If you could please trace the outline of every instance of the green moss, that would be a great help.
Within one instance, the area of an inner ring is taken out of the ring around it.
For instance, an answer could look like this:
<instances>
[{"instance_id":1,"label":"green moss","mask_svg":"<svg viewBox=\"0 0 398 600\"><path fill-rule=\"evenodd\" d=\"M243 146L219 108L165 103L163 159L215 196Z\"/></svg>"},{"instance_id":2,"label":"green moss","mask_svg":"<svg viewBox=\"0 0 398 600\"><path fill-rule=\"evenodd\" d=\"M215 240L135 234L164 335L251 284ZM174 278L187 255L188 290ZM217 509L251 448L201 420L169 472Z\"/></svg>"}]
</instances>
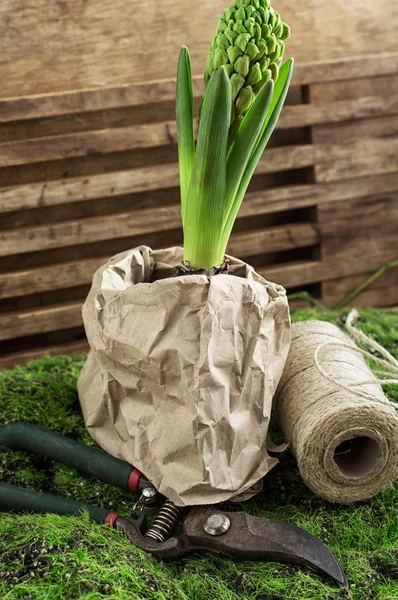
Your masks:
<instances>
[{"instance_id":1,"label":"green moss","mask_svg":"<svg viewBox=\"0 0 398 600\"><path fill-rule=\"evenodd\" d=\"M82 518L61 517L53 515L20 515L0 514L0 598L7 600L25 599L44 600L96 600L101 598L150 600L286 600L398 600L398 486L394 486L370 502L348 507L329 504L314 495L300 479L292 456L287 453L266 479L264 492L244 505L243 509L252 514L283 519L303 527L323 540L335 551L346 570L350 585L349 591L340 591L306 569L274 563L242 562L207 556L194 556L171 564L159 563L131 545L121 534ZM0 372L0 425L17 420L26 420L55 430L89 444L93 444L84 427L76 392L76 381L85 357L43 358L23 368ZM127 493L81 476L70 469L42 458L3 449L0 460L0 480L82 500L120 511L128 516L133 498ZM361 328L388 348L393 354L398 355L398 314L391 311L367 310L361 312ZM322 318L341 325L346 312L339 314L318 307L307 310L295 310L292 319ZM389 398L398 402L398 390L388 389Z\"/></svg>"}]
</instances>

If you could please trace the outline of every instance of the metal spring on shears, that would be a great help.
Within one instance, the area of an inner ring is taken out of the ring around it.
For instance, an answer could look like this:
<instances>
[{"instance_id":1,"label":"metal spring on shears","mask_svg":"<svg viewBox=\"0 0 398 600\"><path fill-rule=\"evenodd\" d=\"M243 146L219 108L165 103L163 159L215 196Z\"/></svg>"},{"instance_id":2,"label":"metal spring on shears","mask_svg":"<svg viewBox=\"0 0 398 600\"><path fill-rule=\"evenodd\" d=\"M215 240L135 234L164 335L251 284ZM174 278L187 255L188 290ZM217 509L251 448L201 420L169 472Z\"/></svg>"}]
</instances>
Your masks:
<instances>
[{"instance_id":1,"label":"metal spring on shears","mask_svg":"<svg viewBox=\"0 0 398 600\"><path fill-rule=\"evenodd\" d=\"M183 509L174 505L171 501L167 500L160 510L153 524L145 534L145 537L151 538L156 541L161 543L170 538L176 526L183 516Z\"/></svg>"}]
</instances>

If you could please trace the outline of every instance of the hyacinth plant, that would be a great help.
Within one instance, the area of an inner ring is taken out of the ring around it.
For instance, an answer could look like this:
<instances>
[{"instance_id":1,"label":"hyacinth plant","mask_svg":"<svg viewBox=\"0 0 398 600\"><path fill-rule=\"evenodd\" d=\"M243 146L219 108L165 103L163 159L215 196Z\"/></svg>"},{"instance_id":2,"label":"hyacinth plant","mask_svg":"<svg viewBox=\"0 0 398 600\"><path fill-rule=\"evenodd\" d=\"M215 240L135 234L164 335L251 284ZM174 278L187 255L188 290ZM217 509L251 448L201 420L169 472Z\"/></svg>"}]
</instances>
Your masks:
<instances>
[{"instance_id":1,"label":"hyacinth plant","mask_svg":"<svg viewBox=\"0 0 398 600\"><path fill-rule=\"evenodd\" d=\"M274 129L286 98L293 70L293 58L283 64L284 42L290 35L289 27L281 21L280 15L271 8L269 0L236 0L235 4L223 13L206 62L205 78L206 89L200 109L200 121L197 142L195 146L192 69L189 52L186 47L182 47L178 64L176 113L177 118L182 218L184 234L184 261L186 269L210 271L222 265L230 235L244 196L253 174Z\"/></svg>"}]
</instances>

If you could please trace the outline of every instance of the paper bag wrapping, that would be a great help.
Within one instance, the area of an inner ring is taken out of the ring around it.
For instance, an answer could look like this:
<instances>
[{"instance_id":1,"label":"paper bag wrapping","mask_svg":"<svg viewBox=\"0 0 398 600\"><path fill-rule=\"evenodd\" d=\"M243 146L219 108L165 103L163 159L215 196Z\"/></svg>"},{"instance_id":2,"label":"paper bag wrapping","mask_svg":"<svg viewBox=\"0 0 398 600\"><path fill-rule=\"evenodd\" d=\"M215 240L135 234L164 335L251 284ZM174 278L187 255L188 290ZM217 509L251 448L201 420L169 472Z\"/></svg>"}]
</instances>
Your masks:
<instances>
[{"instance_id":1,"label":"paper bag wrapping","mask_svg":"<svg viewBox=\"0 0 398 600\"><path fill-rule=\"evenodd\" d=\"M181 247L155 251L143 246L115 256L95 273L91 290L83 307L83 320L91 349L78 383L79 397L88 431L101 447L113 456L123 459L142 471L159 491L179 506L217 503L240 495L240 500L256 491L252 489L262 478L278 461L267 453L266 441L273 396L282 373L290 345L290 322L286 292L282 287L264 280L251 267L231 257L228 274L173 276L184 255Z\"/></svg>"}]
</instances>

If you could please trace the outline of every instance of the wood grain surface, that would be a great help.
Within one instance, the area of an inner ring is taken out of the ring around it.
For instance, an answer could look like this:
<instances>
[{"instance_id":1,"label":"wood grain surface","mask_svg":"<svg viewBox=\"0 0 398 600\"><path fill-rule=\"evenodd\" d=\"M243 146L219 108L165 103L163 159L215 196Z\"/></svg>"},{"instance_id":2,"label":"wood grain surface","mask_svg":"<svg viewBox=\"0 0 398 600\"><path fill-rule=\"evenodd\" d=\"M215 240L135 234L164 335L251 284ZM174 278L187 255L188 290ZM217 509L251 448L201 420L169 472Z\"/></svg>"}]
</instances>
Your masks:
<instances>
[{"instance_id":1,"label":"wood grain surface","mask_svg":"<svg viewBox=\"0 0 398 600\"><path fill-rule=\"evenodd\" d=\"M189 45L192 53L194 73L198 75L203 73L206 56L221 13L231 4L225 0L204 0L190 4L182 0L147 0L143 2L120 0L37 0L3 0L0 4L0 77L2 82L1 97L9 97L118 84L134 83L175 76L179 47ZM352 0L348 2L312 0L302 3L293 3L288 0L278 0L273 3L275 8L292 28L293 34L287 45L287 55L294 56L299 64L396 50L396 35L398 20L398 6L396 0L382 0L376 3L366 0Z\"/></svg>"}]
</instances>

